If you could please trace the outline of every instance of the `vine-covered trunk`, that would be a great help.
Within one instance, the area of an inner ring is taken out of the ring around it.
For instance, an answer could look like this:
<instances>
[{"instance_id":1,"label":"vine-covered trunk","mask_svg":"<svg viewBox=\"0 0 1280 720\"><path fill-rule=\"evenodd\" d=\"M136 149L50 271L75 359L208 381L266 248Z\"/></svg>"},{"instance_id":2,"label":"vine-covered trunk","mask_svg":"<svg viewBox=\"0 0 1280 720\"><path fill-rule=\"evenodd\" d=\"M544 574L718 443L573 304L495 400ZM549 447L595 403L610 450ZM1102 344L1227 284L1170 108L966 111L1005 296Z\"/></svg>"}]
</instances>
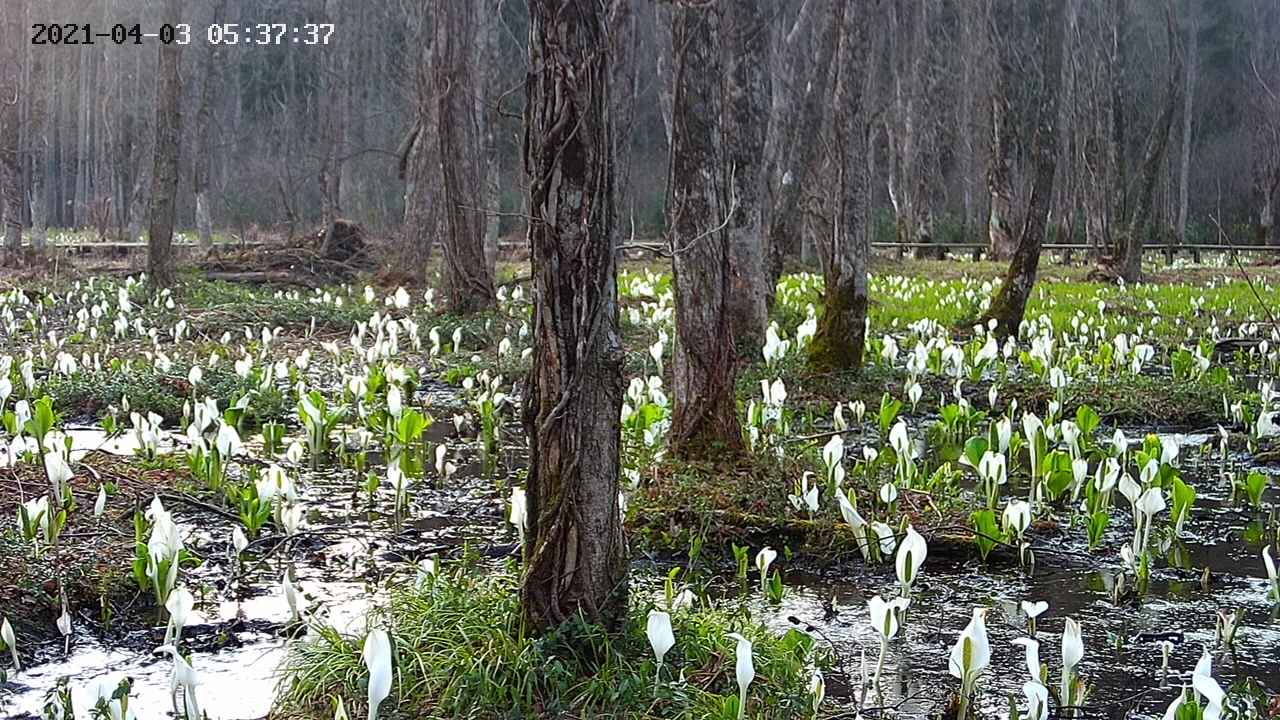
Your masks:
<instances>
[{"instance_id":1,"label":"vine-covered trunk","mask_svg":"<svg viewBox=\"0 0 1280 720\"><path fill-rule=\"evenodd\" d=\"M716 6L678 4L671 9L674 83L669 196L667 223L672 252L677 337L674 352L674 400L671 442L674 452L685 457L706 456L742 445L735 398L736 358L730 310L732 275L729 236L724 230L729 208L724 206L719 170L722 155L719 136L721 64L716 41L720 19Z\"/></svg>"},{"instance_id":2,"label":"vine-covered trunk","mask_svg":"<svg viewBox=\"0 0 1280 720\"><path fill-rule=\"evenodd\" d=\"M868 5L865 0L850 3L841 20L842 30L838 55L839 73L835 97L836 129L839 176L836 225L826 265L824 307L809 353L809 365L820 371L856 370L861 367L864 348L868 297L867 265L870 251L867 222L868 194L867 121L863 100L864 85L869 53L865 14Z\"/></svg>"},{"instance_id":3,"label":"vine-covered trunk","mask_svg":"<svg viewBox=\"0 0 1280 720\"><path fill-rule=\"evenodd\" d=\"M159 56L157 72L158 84L156 99L154 163L152 182L148 246L148 274L156 287L171 287L176 279L172 243L179 176L179 151L182 131L181 114L182 87L180 74L181 46L175 43L159 44ZM165 0L165 16L175 24L182 15L182 0Z\"/></svg>"},{"instance_id":4,"label":"vine-covered trunk","mask_svg":"<svg viewBox=\"0 0 1280 720\"><path fill-rule=\"evenodd\" d=\"M754 357L763 343L767 321L767 297L774 289L766 281L763 212L765 199L764 154L768 117L770 83L767 68L770 63L770 35L760 8L760 0L733 0L725 7L724 22L725 97L723 105L724 161L722 166L728 195L723 202L731 212L726 229L732 278L728 302L733 335L739 350L744 356Z\"/></svg>"},{"instance_id":5,"label":"vine-covered trunk","mask_svg":"<svg viewBox=\"0 0 1280 720\"><path fill-rule=\"evenodd\" d=\"M1066 0L1055 0L1039 13L1035 20L1040 54L1039 73L1022 81L1032 88L1029 94L1027 111L1034 120L1032 143L1034 175L1027 211L1022 224L1017 245L1000 289L988 310L987 317L997 320L995 332L1000 338L1016 334L1023 318L1027 301L1036 281L1040 256L1047 225L1059 150L1060 135L1057 129L1065 49ZM1015 72L1019 75L1029 74L1025 68L1015 69L1012 63L1002 62L1003 72Z\"/></svg>"},{"instance_id":6,"label":"vine-covered trunk","mask_svg":"<svg viewBox=\"0 0 1280 720\"><path fill-rule=\"evenodd\" d=\"M530 221L528 231L535 288L534 351L524 402L524 422L531 446L527 490L528 524L521 598L527 626L536 633L549 630L579 613L588 621L616 628L627 611L627 559L619 508L620 418L623 389L616 278L616 237L609 96L609 34L606 10L597 0L534 0L530 1L529 70L526 81L525 167L528 174Z\"/></svg>"},{"instance_id":7,"label":"vine-covered trunk","mask_svg":"<svg viewBox=\"0 0 1280 720\"><path fill-rule=\"evenodd\" d=\"M463 314L471 313L493 306L495 299L492 268L485 253L484 176L482 145L478 132L479 124L473 94L479 86L471 45L476 35L475 4L468 2L445 2L437 4L436 35L433 47L435 88L438 107L438 134L446 232L442 243L444 260L443 276L446 304L450 311Z\"/></svg>"}]
</instances>

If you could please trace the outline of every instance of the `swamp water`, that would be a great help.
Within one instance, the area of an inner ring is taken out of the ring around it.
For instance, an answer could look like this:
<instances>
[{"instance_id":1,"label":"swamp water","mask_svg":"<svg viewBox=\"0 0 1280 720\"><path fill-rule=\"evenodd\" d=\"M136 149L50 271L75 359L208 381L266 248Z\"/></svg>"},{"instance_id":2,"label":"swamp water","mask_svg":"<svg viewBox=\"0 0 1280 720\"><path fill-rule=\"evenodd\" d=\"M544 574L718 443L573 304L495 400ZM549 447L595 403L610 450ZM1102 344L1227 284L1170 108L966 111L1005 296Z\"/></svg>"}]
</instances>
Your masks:
<instances>
[{"instance_id":1,"label":"swamp water","mask_svg":"<svg viewBox=\"0 0 1280 720\"><path fill-rule=\"evenodd\" d=\"M1280 686L1280 623L1269 600L1260 554L1261 518L1230 505L1215 468L1188 461L1183 470L1200 494L1180 545L1167 553L1175 562L1157 564L1144 597L1126 596L1117 607L1111 593L1122 566L1114 551L1086 552L1081 528L1032 532L1038 565L1033 576L1020 571L1007 553L986 566L959 554L932 551L916 585L904 630L888 648L879 695L858 682L874 673L880 642L869 622L865 601L878 592L888 597L897 591L892 564L868 566L854 556L812 571L797 563L783 571L788 591L780 605L765 603L755 591L748 603L762 621L780 632L798 625L831 645L840 661L828 678L828 706L853 709L861 699L864 716L930 717L941 711L956 681L947 674L948 653L975 606L987 607L993 661L980 682L979 708L992 717L1007 717L1009 694L1019 698L1026 675L1023 649L1011 640L1027 635L1020 600L1047 601L1050 609L1037 620L1041 659L1050 666L1050 685L1058 682L1061 630L1067 616L1083 624L1086 653L1080 669L1091 687L1087 717L1159 716L1206 647L1214 648L1215 675L1224 686L1250 676L1274 691ZM306 630L293 625L280 583L286 556L292 560L307 615L356 636L364 632L367 611L385 598L380 580L397 573L410 582L416 560L435 554L447 556L467 542L494 557L511 553L512 532L504 522L503 496L475 461L462 466L443 491L426 480L413 496L411 517L399 525L390 517L367 509L349 474L304 473L301 501L307 521L301 533L248 566L237 581L229 547L229 521L179 505L170 508L182 524L196 531L188 544L206 561L188 576L190 586L208 589L183 635L200 678L200 701L211 719L248 720L269 714L287 645ZM141 718L163 717L170 711L169 660L149 653L163 629L133 627L102 640L78 633L66 658L59 642L40 651L45 662L23 670L0 693L0 716L18 718L37 717L50 690L65 676L80 708L99 681L112 688L123 675L133 679L132 705ZM1219 609L1244 609L1243 624L1232 650L1217 649L1214 626ZM656 587L667 566L637 562L635 588ZM1127 538L1127 514L1119 513L1104 545L1113 548ZM109 448L89 431L77 431L87 446L128 454L127 440ZM440 421L428 431L433 443L451 440L453 427ZM1160 639L1174 642L1167 675L1162 673ZM736 594L730 571L713 588L713 594ZM513 454L502 462L509 469L522 461ZM1211 572L1207 589L1202 584L1205 567ZM379 508L389 506L383 487ZM1207 438L1191 436L1189 448Z\"/></svg>"}]
</instances>

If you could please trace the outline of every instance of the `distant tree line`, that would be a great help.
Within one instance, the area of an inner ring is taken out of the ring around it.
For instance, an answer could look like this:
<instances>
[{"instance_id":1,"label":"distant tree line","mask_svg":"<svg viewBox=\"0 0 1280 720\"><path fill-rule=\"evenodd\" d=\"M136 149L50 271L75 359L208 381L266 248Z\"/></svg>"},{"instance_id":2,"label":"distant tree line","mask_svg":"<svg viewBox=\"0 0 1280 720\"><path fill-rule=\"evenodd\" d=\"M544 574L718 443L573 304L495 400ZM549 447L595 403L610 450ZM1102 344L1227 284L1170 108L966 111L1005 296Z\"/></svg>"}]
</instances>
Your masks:
<instances>
[{"instance_id":1,"label":"distant tree line","mask_svg":"<svg viewBox=\"0 0 1280 720\"><path fill-rule=\"evenodd\" d=\"M184 3L179 19L192 27L193 41L180 55L182 125L176 224L208 236L214 227L244 234L254 226L299 233L340 214L387 233L401 232L418 260L451 224L440 208L446 169L484 180L471 218L451 218L482 225L491 251L499 233L524 232L525 179L520 153L529 28L527 0L476 0L456 19L457 2L362 3L327 0L213 0ZM1059 157L1047 224L1050 239L1090 244L1117 258L1130 238L1212 242L1219 223L1239 242L1280 242L1280 5L1270 0L1069 0L1057 123ZM1025 62L1035 4L1000 0L883 0L841 9L868 38L861 90L866 116L867 225L873 238L926 245L983 240L997 258L1012 254L1015 210L1026 205L1036 170L1021 85L1002 85L1005 65ZM150 198L159 56L153 44L32 45L31 25L40 22L159 25L162 0L7 0L0 49L0 177L9 228L22 224L39 240L45 227L96 228L105 235L136 238L143 235ZM815 263L839 213L830 191L839 175L835 30L825 0L761 0L751 16L726 11L723 31L742 37L748 77L729 59L705 68L718 84L747 82L724 121L731 126L743 111L764 111L766 120L737 162L761 162L765 179L755 188L737 178L735 226L748 233L764 228L770 275L788 255ZM623 36L612 63L617 179L624 228L646 238L663 232L670 193L671 102L678 60L665 17L677 3L636 0L613 30ZM331 22L336 28L328 44L208 44L208 25ZM467 167L441 166L443 145L467 145ZM442 74L451 75L448 101L440 102ZM455 118L470 104L463 122L438 123L441 112Z\"/></svg>"}]
</instances>

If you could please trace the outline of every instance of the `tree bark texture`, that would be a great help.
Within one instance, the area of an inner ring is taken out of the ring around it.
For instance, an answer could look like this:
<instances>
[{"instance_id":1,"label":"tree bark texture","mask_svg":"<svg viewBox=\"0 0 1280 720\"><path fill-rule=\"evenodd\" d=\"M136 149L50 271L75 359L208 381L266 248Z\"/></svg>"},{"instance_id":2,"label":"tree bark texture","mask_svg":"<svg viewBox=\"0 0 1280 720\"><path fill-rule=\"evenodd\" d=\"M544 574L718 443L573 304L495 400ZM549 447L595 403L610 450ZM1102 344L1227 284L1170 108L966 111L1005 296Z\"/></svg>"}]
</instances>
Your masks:
<instances>
[{"instance_id":1,"label":"tree bark texture","mask_svg":"<svg viewBox=\"0 0 1280 720\"><path fill-rule=\"evenodd\" d=\"M521 599L527 625L536 633L551 629L580 613L587 621L617 628L627 611L627 558L618 499L620 463L620 413L624 387L616 278L616 240L609 83L610 13L599 0L532 0L529 4L529 69L526 81L524 162L529 184L529 238L535 291L534 352L524 402L524 425L531 444L527 490L528 524Z\"/></svg>"},{"instance_id":2,"label":"tree bark texture","mask_svg":"<svg viewBox=\"0 0 1280 720\"><path fill-rule=\"evenodd\" d=\"M1060 135L1057 130L1062 83L1062 70L1066 51L1065 32L1067 0L1055 0L1033 11L1039 54L1038 72L1019 78L1030 89L1026 111L1034 123L1031 141L1034 176L1027 210L1022 223L1017 245L1000 289L988 310L987 317L998 321L994 332L1001 338L1016 334L1025 312L1026 305L1037 278L1040 255L1046 231L1059 149ZM1001 52L1010 51L1006 43L1001 42ZM1023 63L1023 70L1032 69Z\"/></svg>"},{"instance_id":3,"label":"tree bark texture","mask_svg":"<svg viewBox=\"0 0 1280 720\"><path fill-rule=\"evenodd\" d=\"M723 9L722 56L725 67L722 115L725 185L729 195L724 202L731 212L726 229L731 271L731 283L728 305L734 340L742 356L754 358L763 343L767 324L767 298L776 286L767 283L765 271L765 234L763 215L765 199L764 150L767 134L770 87L768 71L771 53L769 32L758 0L731 0Z\"/></svg>"},{"instance_id":4,"label":"tree bark texture","mask_svg":"<svg viewBox=\"0 0 1280 720\"><path fill-rule=\"evenodd\" d=\"M397 151L399 178L405 182L404 213L401 235L400 256L412 275L425 283L432 248L442 233L443 222L438 198L440 185L439 170L440 166L436 116L437 112L431 62L434 36L429 24L428 13L422 12L415 16L417 45L412 96L415 110L413 126Z\"/></svg>"},{"instance_id":5,"label":"tree bark texture","mask_svg":"<svg viewBox=\"0 0 1280 720\"><path fill-rule=\"evenodd\" d=\"M715 5L676 3L671 10L673 106L667 227L672 251L677 339L674 350L674 398L671 444L676 454L685 457L709 457L742 446L735 396L736 358L731 311L732 270L729 234L723 230L732 220L721 173L723 153L718 125L722 115L719 79L722 69L717 40L721 19Z\"/></svg>"},{"instance_id":6,"label":"tree bark texture","mask_svg":"<svg viewBox=\"0 0 1280 720\"><path fill-rule=\"evenodd\" d=\"M176 199L179 177L179 158L182 129L181 116L182 87L180 74L181 46L176 43L159 44L155 125L156 130L148 241L148 274L156 287L171 287L177 279L172 244L176 210ZM165 0L165 16L172 23L178 22L182 15L182 0Z\"/></svg>"},{"instance_id":7,"label":"tree bark texture","mask_svg":"<svg viewBox=\"0 0 1280 720\"><path fill-rule=\"evenodd\" d=\"M842 29L837 59L838 75L834 108L839 174L836 220L825 273L824 307L816 333L810 344L809 362L814 369L825 372L859 370L864 353L868 301L868 264L870 249L868 229L869 181L866 155L868 151L868 125L864 94L869 58L870 29L865 15L872 4L865 0L854 0L844 11L839 25Z\"/></svg>"},{"instance_id":8,"label":"tree bark texture","mask_svg":"<svg viewBox=\"0 0 1280 720\"><path fill-rule=\"evenodd\" d=\"M477 27L475 3L440 0L436 3L436 34L433 48L434 62L435 95L438 109L439 169L443 187L443 213L445 220L443 281L446 304L451 313L469 314L492 306L495 301L492 269L485 252L484 184L485 180L479 122L474 97L480 86L471 48Z\"/></svg>"}]
</instances>

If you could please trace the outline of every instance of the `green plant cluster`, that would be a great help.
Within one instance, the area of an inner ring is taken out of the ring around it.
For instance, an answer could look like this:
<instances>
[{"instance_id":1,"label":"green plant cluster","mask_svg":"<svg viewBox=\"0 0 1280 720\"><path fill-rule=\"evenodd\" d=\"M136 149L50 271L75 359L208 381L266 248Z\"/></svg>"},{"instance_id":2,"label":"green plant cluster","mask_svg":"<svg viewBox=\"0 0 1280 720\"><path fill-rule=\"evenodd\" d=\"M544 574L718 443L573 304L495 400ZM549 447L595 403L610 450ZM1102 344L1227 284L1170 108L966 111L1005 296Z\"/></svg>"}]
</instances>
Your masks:
<instances>
[{"instance_id":1,"label":"green plant cluster","mask_svg":"<svg viewBox=\"0 0 1280 720\"><path fill-rule=\"evenodd\" d=\"M550 634L537 638L523 633L515 566L496 571L464 561L444 567L438 574L398 585L380 621L385 622L393 641L395 673L391 698L384 705L418 717L519 718L546 717L736 719L735 641L726 635L736 631L753 641L756 676L748 697L749 718L792 718L813 716L813 699L809 685L814 667L825 669L830 657L809 635L793 630L779 636L755 621L743 605L723 608L699 603L671 614L676 646L665 656L660 674L644 632L650 606L636 599L620 634L572 620ZM363 711L368 675L361 658L362 638L345 636L331 627L317 627L313 641L295 645L285 663L280 710L285 714L324 715L340 697L353 716Z\"/></svg>"}]
</instances>

